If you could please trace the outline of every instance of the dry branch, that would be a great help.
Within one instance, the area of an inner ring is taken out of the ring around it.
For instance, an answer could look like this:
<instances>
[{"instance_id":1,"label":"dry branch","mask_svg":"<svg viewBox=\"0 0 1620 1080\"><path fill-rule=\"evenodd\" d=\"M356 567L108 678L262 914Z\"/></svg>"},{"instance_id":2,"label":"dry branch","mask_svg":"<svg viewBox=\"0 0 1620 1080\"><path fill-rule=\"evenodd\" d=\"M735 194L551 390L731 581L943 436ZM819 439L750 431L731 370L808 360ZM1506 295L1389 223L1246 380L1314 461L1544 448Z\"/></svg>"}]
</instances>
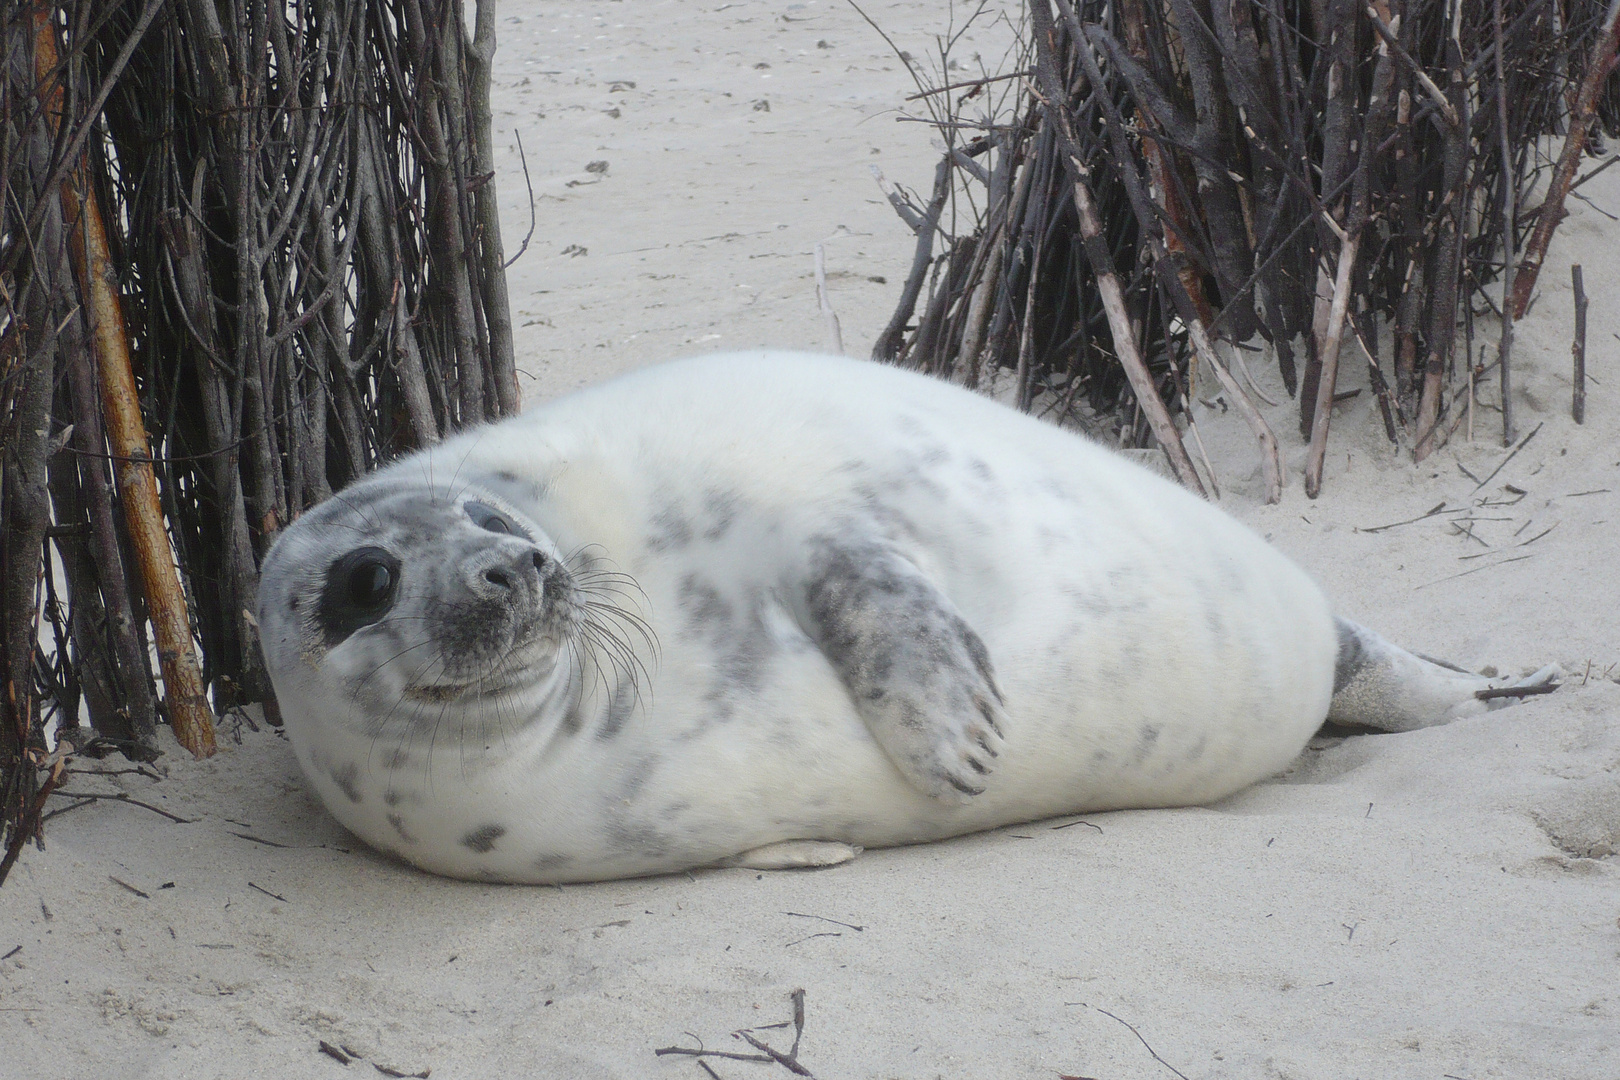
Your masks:
<instances>
[{"instance_id":1,"label":"dry branch","mask_svg":"<svg viewBox=\"0 0 1620 1080\"><path fill-rule=\"evenodd\" d=\"M258 563L284 523L389 458L519 408L495 199L488 86L495 27L493 5L479 4L477 36L467 34L460 0L333 0L224 9L206 0L63 0L0 7L0 181L0 462L0 821L8 841L35 835L40 816L29 817L49 755L48 724L70 732L87 713L101 746L147 755L153 720L149 627L155 636L168 718L187 747L207 752L211 711L260 700L275 721L254 624ZM47 542L56 544L60 563L43 559Z\"/></svg>"},{"instance_id":2,"label":"dry branch","mask_svg":"<svg viewBox=\"0 0 1620 1080\"><path fill-rule=\"evenodd\" d=\"M1600 90L1615 67L1620 39L1620 0L1610 0L1588 58L1586 74L1581 83L1568 123L1568 133L1540 210L1535 228L1527 245L1517 278L1513 281L1511 318L1523 318L1553 232L1564 216L1563 206L1587 143Z\"/></svg>"},{"instance_id":3,"label":"dry branch","mask_svg":"<svg viewBox=\"0 0 1620 1080\"><path fill-rule=\"evenodd\" d=\"M1420 459L1454 428L1456 360L1471 381L1472 303L1495 304L1488 290L1507 271L1528 217L1517 204L1546 168L1534 145L1567 115L1573 77L1594 90L1574 110L1571 135L1592 117L1620 124L1620 89L1598 75L1615 0L1568 0L1553 19L1551 0L1456 4L1453 0L1216 0L1029 0L1026 44L1007 58L1013 78L977 80L980 93L957 100L921 84L916 99L946 144L911 279L874 355L977 386L996 368L1015 373L1018 405L1059 415L1128 446L1151 437L1176 461L1180 407L1205 371L1252 425L1259 415L1240 383L1217 372L1213 339L1267 338L1308 438L1306 490L1319 492L1346 325L1364 343L1381 420L1392 443L1408 430ZM1077 176L1088 191L1097 227L1088 229L1072 189ZM1275 438L1254 425L1268 470L1276 463ZM1391 324L1388 362L1378 356L1380 320ZM1304 372L1294 366L1300 334L1306 335ZM1536 228L1556 223L1551 200ZM928 304L916 311L925 278L931 283ZM961 146L964 131L990 133ZM944 53L937 82L949 85ZM901 206L916 227L924 215Z\"/></svg>"}]
</instances>

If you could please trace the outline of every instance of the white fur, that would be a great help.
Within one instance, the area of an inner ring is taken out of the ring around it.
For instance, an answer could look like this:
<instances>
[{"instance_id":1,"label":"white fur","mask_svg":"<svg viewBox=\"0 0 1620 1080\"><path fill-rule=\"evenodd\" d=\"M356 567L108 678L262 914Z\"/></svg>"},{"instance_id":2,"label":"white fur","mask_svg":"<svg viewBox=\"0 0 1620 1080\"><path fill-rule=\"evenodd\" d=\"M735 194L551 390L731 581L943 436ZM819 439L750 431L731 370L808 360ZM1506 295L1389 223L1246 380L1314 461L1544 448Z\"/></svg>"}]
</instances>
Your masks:
<instances>
[{"instance_id":1,"label":"white fur","mask_svg":"<svg viewBox=\"0 0 1620 1080\"><path fill-rule=\"evenodd\" d=\"M679 870L795 839L874 847L924 841L1031 819L1100 809L1195 804L1220 798L1286 767L1326 717L1334 681L1335 628L1326 598L1303 572L1221 511L1105 449L943 382L867 362L767 351L722 355L667 364L581 391L400 462L380 475L474 485L503 469L546 486L543 499L517 507L564 554L589 544L639 583L660 652L641 656L653 676L623 731L611 740L560 732L561 688L541 689L491 720L487 709L450 710L431 737L381 738L323 670L341 654L271 668L298 757L333 814L364 839L441 874L520 881L584 880ZM987 646L1005 702L1004 746L982 794L957 804L930 797L906 782L865 727L838 676L807 635L799 596L808 537L870 521L872 500L909 523L890 538L950 599ZM695 628L681 590L695 579L716 588L739 633L772 650L761 686L732 696L729 720L713 722L725 657L714 626ZM339 555L353 534L299 534L296 524L267 565L266 591ZM673 508L691 524L692 542L656 550L653 520ZM736 517L716 540L703 538L706 509L730 501ZM488 852L471 851L461 838L490 822L506 829ZM342 793L331 772L356 762L359 803ZM595 670L585 662L582 716L601 704ZM285 639L291 631L267 599L259 618ZM390 769L384 759L401 745L413 763ZM919 478L872 489L875 476ZM409 844L386 815L403 815Z\"/></svg>"}]
</instances>

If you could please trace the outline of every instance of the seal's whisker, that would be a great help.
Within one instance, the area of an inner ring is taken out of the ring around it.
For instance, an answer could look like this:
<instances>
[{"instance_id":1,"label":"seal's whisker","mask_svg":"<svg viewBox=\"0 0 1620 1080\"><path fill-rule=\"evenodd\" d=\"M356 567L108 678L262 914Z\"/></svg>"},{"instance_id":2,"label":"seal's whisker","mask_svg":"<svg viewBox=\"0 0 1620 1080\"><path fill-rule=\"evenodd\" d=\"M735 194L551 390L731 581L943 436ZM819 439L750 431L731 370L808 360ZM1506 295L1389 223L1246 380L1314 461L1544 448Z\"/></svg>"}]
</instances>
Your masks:
<instances>
[{"instance_id":1,"label":"seal's whisker","mask_svg":"<svg viewBox=\"0 0 1620 1080\"><path fill-rule=\"evenodd\" d=\"M352 498L348 492L339 492L332 495L332 499L345 506L367 523L374 532L382 531L382 524L373 517L368 516L369 507L363 507ZM339 522L340 526L347 524Z\"/></svg>"},{"instance_id":2,"label":"seal's whisker","mask_svg":"<svg viewBox=\"0 0 1620 1080\"><path fill-rule=\"evenodd\" d=\"M582 632L593 645L605 655L619 682L628 682L638 705L642 702L642 686L651 686L651 675L634 650L625 642L614 636L600 625L588 623L582 625ZM615 687L605 687L603 693L611 695Z\"/></svg>"},{"instance_id":3,"label":"seal's whisker","mask_svg":"<svg viewBox=\"0 0 1620 1080\"><path fill-rule=\"evenodd\" d=\"M471 481L464 485L458 491L456 484L462 469L473 453L482 442L489 428L485 425L468 434L472 436L468 441L468 446L446 486L447 497L450 502L456 502L467 488L471 486Z\"/></svg>"},{"instance_id":4,"label":"seal's whisker","mask_svg":"<svg viewBox=\"0 0 1620 1080\"><path fill-rule=\"evenodd\" d=\"M355 686L356 692L364 687L369 680L398 658L416 649L435 644L433 640L429 639L405 647L374 666ZM428 664L432 663L437 657L429 659ZM413 672L413 681L416 674ZM420 667L417 671L424 670Z\"/></svg>"},{"instance_id":5,"label":"seal's whisker","mask_svg":"<svg viewBox=\"0 0 1620 1080\"><path fill-rule=\"evenodd\" d=\"M659 647L657 639L649 621L643 616L607 601L591 599L583 601L583 606L591 616L599 615L614 619L626 629L634 631L651 652L657 653Z\"/></svg>"}]
</instances>

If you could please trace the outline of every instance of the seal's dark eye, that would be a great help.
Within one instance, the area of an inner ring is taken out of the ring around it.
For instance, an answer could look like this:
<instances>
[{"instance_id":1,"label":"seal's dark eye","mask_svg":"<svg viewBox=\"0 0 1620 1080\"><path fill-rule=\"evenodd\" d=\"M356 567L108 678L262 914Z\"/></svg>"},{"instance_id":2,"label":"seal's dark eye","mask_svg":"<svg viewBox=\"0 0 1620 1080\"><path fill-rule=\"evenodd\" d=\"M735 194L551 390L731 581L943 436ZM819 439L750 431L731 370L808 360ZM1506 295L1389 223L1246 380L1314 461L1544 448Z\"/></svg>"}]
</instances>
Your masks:
<instances>
[{"instance_id":1,"label":"seal's dark eye","mask_svg":"<svg viewBox=\"0 0 1620 1080\"><path fill-rule=\"evenodd\" d=\"M330 565L315 614L328 649L333 647L360 629L381 620L393 605L400 577L401 564L393 554L379 547L363 547L341 556Z\"/></svg>"},{"instance_id":2,"label":"seal's dark eye","mask_svg":"<svg viewBox=\"0 0 1620 1080\"><path fill-rule=\"evenodd\" d=\"M471 520L482 529L495 533L527 536L527 531L505 514L493 507L476 501L469 501L465 506L465 510Z\"/></svg>"},{"instance_id":3,"label":"seal's dark eye","mask_svg":"<svg viewBox=\"0 0 1620 1080\"><path fill-rule=\"evenodd\" d=\"M393 585L393 571L384 561L378 560L364 562L354 567L349 574L349 599L357 608L366 609L374 608L386 603L390 597Z\"/></svg>"}]
</instances>

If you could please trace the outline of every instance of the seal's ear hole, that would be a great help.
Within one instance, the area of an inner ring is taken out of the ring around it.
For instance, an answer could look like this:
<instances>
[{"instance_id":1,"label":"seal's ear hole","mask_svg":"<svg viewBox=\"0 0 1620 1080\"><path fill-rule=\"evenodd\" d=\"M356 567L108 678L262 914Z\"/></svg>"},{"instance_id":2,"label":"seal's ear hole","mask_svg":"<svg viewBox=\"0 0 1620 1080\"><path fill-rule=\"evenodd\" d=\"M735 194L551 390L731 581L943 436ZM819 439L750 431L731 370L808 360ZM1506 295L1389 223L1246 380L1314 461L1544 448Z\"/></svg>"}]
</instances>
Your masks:
<instances>
[{"instance_id":1,"label":"seal's ear hole","mask_svg":"<svg viewBox=\"0 0 1620 1080\"><path fill-rule=\"evenodd\" d=\"M481 528L494 533L527 536L527 531L505 514L493 507L477 501L468 501L464 508L470 519Z\"/></svg>"},{"instance_id":2,"label":"seal's ear hole","mask_svg":"<svg viewBox=\"0 0 1620 1080\"><path fill-rule=\"evenodd\" d=\"M396 557L384 549L376 547L362 547L339 557L330 565L319 601L317 615L327 647L333 647L363 627L379 621L392 606L400 578L401 564Z\"/></svg>"}]
</instances>

